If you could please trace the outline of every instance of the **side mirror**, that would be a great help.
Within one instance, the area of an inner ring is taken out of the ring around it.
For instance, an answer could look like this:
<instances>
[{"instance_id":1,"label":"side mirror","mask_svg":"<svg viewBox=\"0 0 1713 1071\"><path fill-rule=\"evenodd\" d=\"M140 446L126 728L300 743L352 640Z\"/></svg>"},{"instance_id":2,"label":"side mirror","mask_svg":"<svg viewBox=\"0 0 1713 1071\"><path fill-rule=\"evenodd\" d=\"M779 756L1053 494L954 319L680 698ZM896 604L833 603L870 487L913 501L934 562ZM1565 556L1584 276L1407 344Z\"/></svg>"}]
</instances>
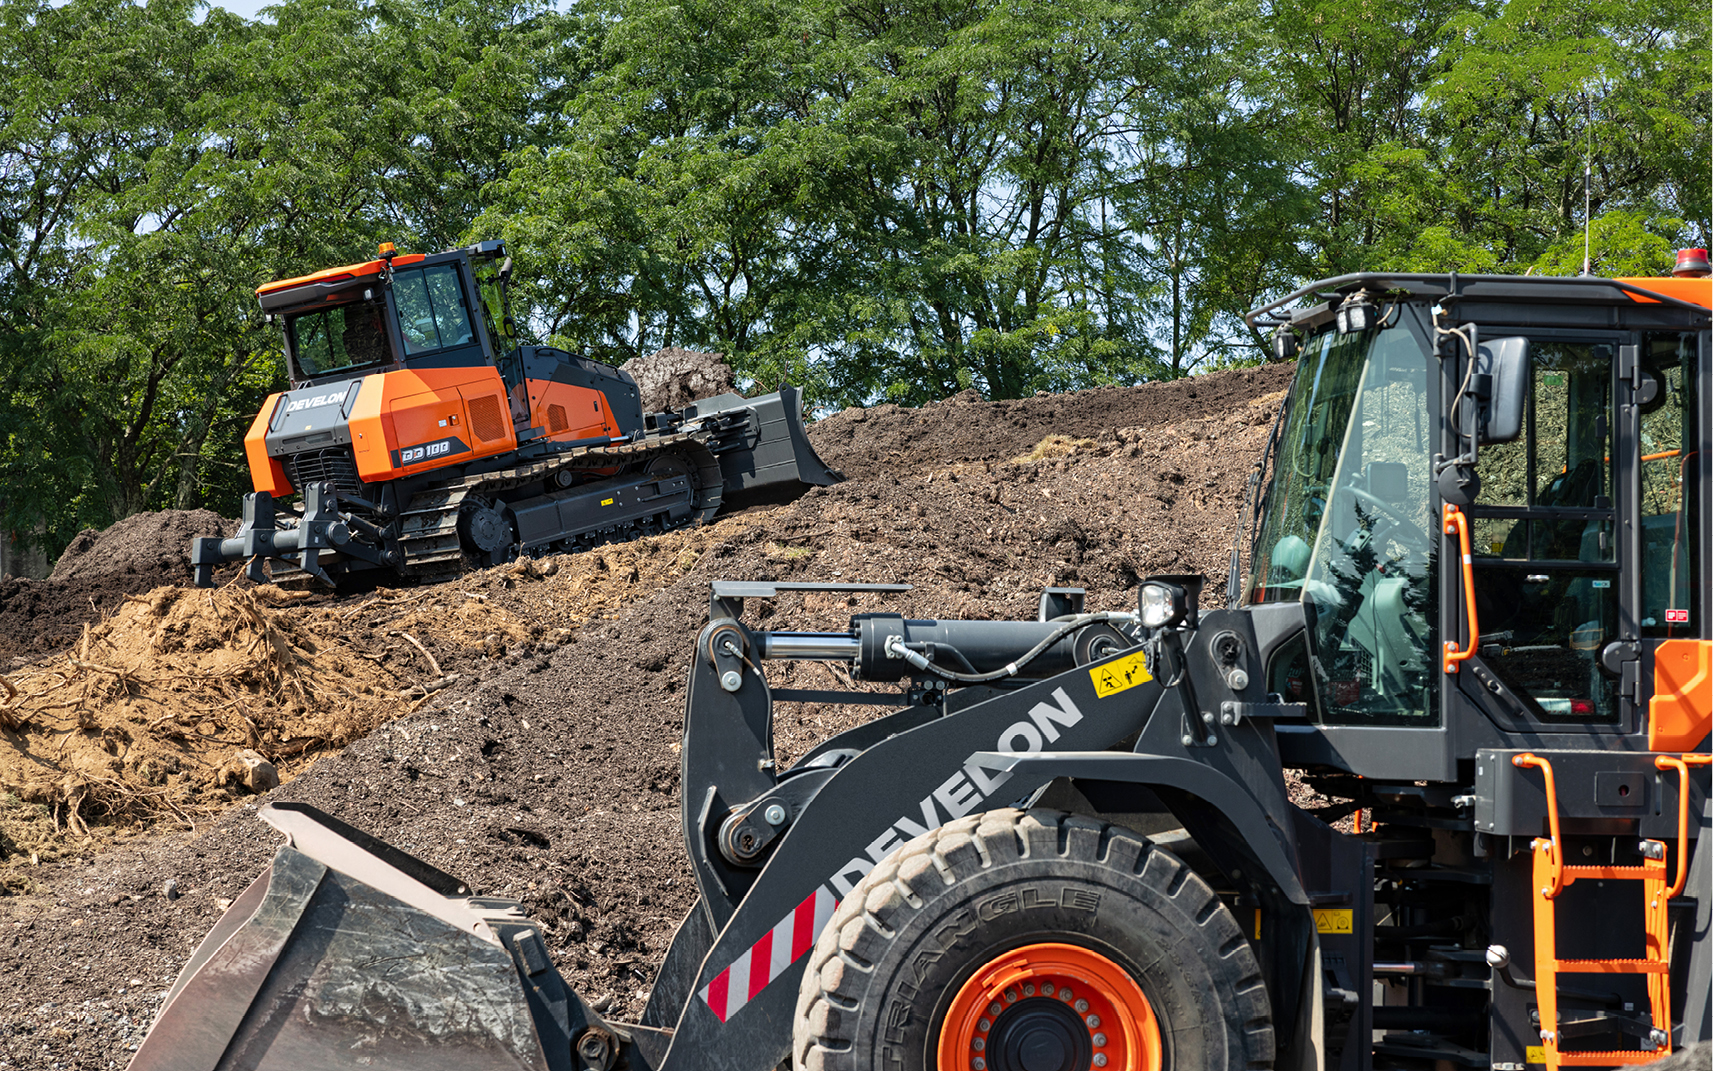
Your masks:
<instances>
[{"instance_id":1,"label":"side mirror","mask_svg":"<svg viewBox=\"0 0 1713 1071\"><path fill-rule=\"evenodd\" d=\"M1477 349L1475 377L1486 377L1488 388L1482 411L1481 431L1478 439L1482 445L1515 441L1521 433L1530 380L1529 341L1526 337L1516 336L1481 342Z\"/></svg>"}]
</instances>

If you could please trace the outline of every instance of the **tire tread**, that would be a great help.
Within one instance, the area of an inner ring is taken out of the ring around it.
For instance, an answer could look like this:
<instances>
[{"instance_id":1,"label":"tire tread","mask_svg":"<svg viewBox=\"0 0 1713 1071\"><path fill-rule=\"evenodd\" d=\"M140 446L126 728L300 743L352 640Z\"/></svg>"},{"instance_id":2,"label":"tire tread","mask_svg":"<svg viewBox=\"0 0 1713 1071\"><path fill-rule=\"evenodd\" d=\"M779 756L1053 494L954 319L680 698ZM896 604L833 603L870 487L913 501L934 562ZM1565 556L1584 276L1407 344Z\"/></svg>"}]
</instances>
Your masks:
<instances>
[{"instance_id":1,"label":"tire tread","mask_svg":"<svg viewBox=\"0 0 1713 1071\"><path fill-rule=\"evenodd\" d=\"M1131 876L1157 896L1173 901L1220 963L1238 1006L1227 1012L1243 1039L1243 1052L1233 1062L1249 1071L1265 1071L1273 1066L1275 1041L1268 997L1255 956L1239 926L1211 888L1182 861L1128 830L1089 817L1048 810L1007 809L962 817L905 844L867 875L840 904L814 946L798 999L792 1061L797 1071L872 1071L857 1065L855 1038L862 1001L887 942L911 918L966 879L1007 861L1056 857L1097 864Z\"/></svg>"}]
</instances>

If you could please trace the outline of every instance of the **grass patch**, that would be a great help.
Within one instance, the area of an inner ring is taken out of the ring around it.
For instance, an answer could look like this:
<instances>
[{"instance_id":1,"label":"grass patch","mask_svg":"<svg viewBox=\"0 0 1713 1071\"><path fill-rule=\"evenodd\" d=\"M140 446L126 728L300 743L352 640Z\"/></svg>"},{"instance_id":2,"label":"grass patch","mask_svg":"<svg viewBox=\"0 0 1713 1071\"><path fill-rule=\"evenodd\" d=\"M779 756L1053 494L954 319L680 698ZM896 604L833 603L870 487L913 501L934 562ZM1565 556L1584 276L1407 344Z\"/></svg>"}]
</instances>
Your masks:
<instances>
[{"instance_id":1,"label":"grass patch","mask_svg":"<svg viewBox=\"0 0 1713 1071\"><path fill-rule=\"evenodd\" d=\"M1022 464L1069 456L1079 449L1094 446L1094 441L1090 439L1079 439L1056 433L1043 438L1030 452L1008 459L1010 464Z\"/></svg>"}]
</instances>

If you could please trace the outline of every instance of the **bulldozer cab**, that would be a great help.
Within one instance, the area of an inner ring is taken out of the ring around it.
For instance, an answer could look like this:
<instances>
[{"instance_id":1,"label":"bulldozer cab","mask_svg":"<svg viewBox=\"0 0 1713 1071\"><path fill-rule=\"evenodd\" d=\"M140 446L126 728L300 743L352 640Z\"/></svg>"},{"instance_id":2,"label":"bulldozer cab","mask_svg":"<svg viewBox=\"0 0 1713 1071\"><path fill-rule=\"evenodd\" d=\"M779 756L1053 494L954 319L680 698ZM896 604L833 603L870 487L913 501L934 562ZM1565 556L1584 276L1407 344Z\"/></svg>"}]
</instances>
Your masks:
<instances>
[{"instance_id":1,"label":"bulldozer cab","mask_svg":"<svg viewBox=\"0 0 1713 1071\"><path fill-rule=\"evenodd\" d=\"M1644 687L1662 644L1705 637L1702 572L1709 540L1700 489L1705 485L1705 308L1618 280L1464 281L1454 277L1346 277L1330 302L1294 314L1278 324L1290 344L1300 345L1295 383L1270 450L1243 599L1251 605L1295 601L1310 624L1301 640L1268 667L1269 688L1289 701L1308 703L1314 725L1280 730L1299 760L1337 764L1365 776L1403 775L1400 758L1424 775L1451 776L1456 763L1512 734L1585 737L1649 732ZM1424 752L1411 752L1369 729L1421 728ZM1437 753L1428 772L1418 765L1424 753Z\"/></svg>"},{"instance_id":2,"label":"bulldozer cab","mask_svg":"<svg viewBox=\"0 0 1713 1071\"><path fill-rule=\"evenodd\" d=\"M282 316L289 377L295 387L399 368L455 368L496 364L517 348L505 309L503 270L495 263L504 250L500 242L491 242L429 256L395 255L384 245L382 258L266 285L257 291L264 310ZM511 379L521 379L521 370L514 368Z\"/></svg>"}]
</instances>

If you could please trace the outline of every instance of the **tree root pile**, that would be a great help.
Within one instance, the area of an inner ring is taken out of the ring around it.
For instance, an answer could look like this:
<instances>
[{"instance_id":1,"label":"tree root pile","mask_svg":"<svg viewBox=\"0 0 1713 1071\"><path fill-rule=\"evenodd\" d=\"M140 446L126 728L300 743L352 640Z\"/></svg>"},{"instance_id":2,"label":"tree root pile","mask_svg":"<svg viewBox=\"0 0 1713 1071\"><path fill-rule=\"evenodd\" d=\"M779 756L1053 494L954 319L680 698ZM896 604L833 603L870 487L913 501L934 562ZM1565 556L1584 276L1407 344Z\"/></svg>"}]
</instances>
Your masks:
<instances>
[{"instance_id":1,"label":"tree root pile","mask_svg":"<svg viewBox=\"0 0 1713 1071\"><path fill-rule=\"evenodd\" d=\"M602 617L681 578L719 540L766 522L771 511L757 510L710 529L695 529L540 561L527 559L444 583L341 600L310 592L234 584L211 592L171 586L124 598L115 613L85 628L72 649L0 675L0 855L43 858L99 846L115 834L161 826L187 829L253 793L257 761L287 782L320 754L343 746L455 686L468 687L511 664L548 654L590 618Z\"/></svg>"},{"instance_id":2,"label":"tree root pile","mask_svg":"<svg viewBox=\"0 0 1713 1071\"><path fill-rule=\"evenodd\" d=\"M43 854L96 833L145 828L162 821L195 830L197 821L247 794L235 756L251 751L287 780L320 752L341 747L411 708L437 682L420 679L413 689L369 642L388 607L384 596L355 607L309 606L307 594L236 586L212 591L167 587L128 597L111 617L87 627L73 651L0 679L0 833L8 849ZM514 643L529 631L519 616L477 603L440 615L439 642L473 647L489 637ZM427 653L403 628L384 638L395 647L401 635Z\"/></svg>"}]
</instances>

